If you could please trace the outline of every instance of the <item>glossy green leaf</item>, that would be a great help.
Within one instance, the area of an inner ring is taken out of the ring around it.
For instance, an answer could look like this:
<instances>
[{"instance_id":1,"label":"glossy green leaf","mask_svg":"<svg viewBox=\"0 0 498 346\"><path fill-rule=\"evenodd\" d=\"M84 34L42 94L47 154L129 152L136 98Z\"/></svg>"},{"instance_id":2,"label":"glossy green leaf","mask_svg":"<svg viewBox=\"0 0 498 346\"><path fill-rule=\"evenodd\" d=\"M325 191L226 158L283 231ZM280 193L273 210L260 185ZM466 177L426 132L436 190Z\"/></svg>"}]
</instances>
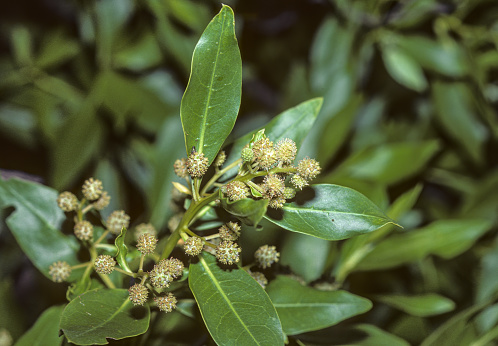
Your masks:
<instances>
[{"instance_id":1,"label":"glossy green leaf","mask_svg":"<svg viewBox=\"0 0 498 346\"><path fill-rule=\"evenodd\" d=\"M382 56L387 70L393 79L402 85L410 89L420 92L427 88L427 81L419 64L413 59L395 46L387 44L382 47Z\"/></svg>"},{"instance_id":2,"label":"glossy green leaf","mask_svg":"<svg viewBox=\"0 0 498 346\"><path fill-rule=\"evenodd\" d=\"M375 299L395 308L414 316L425 317L437 315L451 311L455 309L455 303L451 300L438 294L430 293L415 296L397 295L390 295L376 296Z\"/></svg>"},{"instance_id":3,"label":"glossy green leaf","mask_svg":"<svg viewBox=\"0 0 498 346\"><path fill-rule=\"evenodd\" d=\"M296 201L285 205L282 209L282 215L276 214L269 214L265 216L266 219L288 230L309 235L328 240L335 240L346 239L356 235L371 232L393 221L389 218L365 196L350 188L329 184L319 184L303 191L296 197Z\"/></svg>"},{"instance_id":4,"label":"glossy green leaf","mask_svg":"<svg viewBox=\"0 0 498 346\"><path fill-rule=\"evenodd\" d=\"M268 203L268 199L260 199L256 200L249 198L245 198L234 202L230 202L226 197L220 199L222 207L228 212L233 215L237 217L240 221L249 226L257 227L257 226L267 211Z\"/></svg>"},{"instance_id":5,"label":"glossy green leaf","mask_svg":"<svg viewBox=\"0 0 498 346\"><path fill-rule=\"evenodd\" d=\"M65 261L71 265L79 264L76 254L80 246L74 237L66 236L58 229L66 217L56 202L58 194L55 190L37 183L12 178L7 181L0 179L0 208L12 207L16 209L6 218L6 223L22 249L36 267L46 276L50 278L48 273L50 265L57 261ZM73 272L68 281L73 281L78 277L77 272Z\"/></svg>"},{"instance_id":6,"label":"glossy green leaf","mask_svg":"<svg viewBox=\"0 0 498 346\"><path fill-rule=\"evenodd\" d=\"M62 31L56 31L47 35L41 47L41 50L38 55L35 62L36 65L42 68L47 68L57 64L61 64L72 58L79 53L80 49L78 42L70 38L67 34Z\"/></svg>"},{"instance_id":7,"label":"glossy green leaf","mask_svg":"<svg viewBox=\"0 0 498 346\"><path fill-rule=\"evenodd\" d=\"M116 260L117 262L122 269L130 273L134 272L129 268L128 263L126 259L126 257L128 253L128 249L125 243L125 239L127 231L128 230L124 227L123 227L118 237L116 237L115 241L116 249L117 247Z\"/></svg>"},{"instance_id":8,"label":"glossy green leaf","mask_svg":"<svg viewBox=\"0 0 498 346\"><path fill-rule=\"evenodd\" d=\"M217 344L222 345L284 345L282 329L277 313L268 296L259 284L245 271L241 269L234 269L224 270L220 268L214 256L204 253L197 264L190 264L189 285L194 295L207 328Z\"/></svg>"},{"instance_id":9,"label":"glossy green leaf","mask_svg":"<svg viewBox=\"0 0 498 346\"><path fill-rule=\"evenodd\" d=\"M129 299L129 292L125 289L96 289L83 294L70 302L63 311L60 322L60 327L68 341L80 345L93 345L91 344L103 345L108 343L107 338L115 339L117 340L139 335L145 333L148 329L150 317L150 309L146 306L142 307L133 305Z\"/></svg>"},{"instance_id":10,"label":"glossy green leaf","mask_svg":"<svg viewBox=\"0 0 498 346\"><path fill-rule=\"evenodd\" d=\"M492 224L491 220L481 219L465 219L461 220L439 220L432 223L425 227L394 235L386 239L377 245L375 249L367 255L363 261L358 265L358 270L375 270L395 267L407 263L422 259L429 255L433 254L448 259L457 256L470 248L476 240L491 228Z\"/></svg>"},{"instance_id":11,"label":"glossy green leaf","mask_svg":"<svg viewBox=\"0 0 498 346\"><path fill-rule=\"evenodd\" d=\"M279 276L267 286L267 291L277 311L281 321L284 332L288 335L293 335L324 328L334 325L350 317L361 314L367 311L372 307L372 303L367 299L357 296L345 291L321 291L305 286L290 278L283 276Z\"/></svg>"},{"instance_id":12,"label":"glossy green leaf","mask_svg":"<svg viewBox=\"0 0 498 346\"><path fill-rule=\"evenodd\" d=\"M477 291L476 298L477 302L482 302L492 298L498 294L498 275L494 275L498 272L498 240L495 240L493 246L483 255L481 259L480 270L479 276L477 284Z\"/></svg>"},{"instance_id":13,"label":"glossy green leaf","mask_svg":"<svg viewBox=\"0 0 498 346\"><path fill-rule=\"evenodd\" d=\"M63 338L59 336L59 323L61 315L65 306L54 306L44 311L40 317L36 321L34 325L16 342L15 346L39 346L52 345L54 346L62 344Z\"/></svg>"},{"instance_id":14,"label":"glossy green leaf","mask_svg":"<svg viewBox=\"0 0 498 346\"><path fill-rule=\"evenodd\" d=\"M356 346L377 346L381 345L398 346L411 346L408 342L375 326L371 324L363 324L355 326L355 330L357 330L367 334L367 337L358 342L355 343Z\"/></svg>"},{"instance_id":15,"label":"glossy green leaf","mask_svg":"<svg viewBox=\"0 0 498 346\"><path fill-rule=\"evenodd\" d=\"M190 153L193 147L208 158L210 163L214 160L225 140L230 133L237 117L241 98L242 72L241 59L234 29L234 14L230 7L224 5L219 14L215 16L203 33L194 51L192 61L192 69L188 85L182 99L180 111L187 153Z\"/></svg>"},{"instance_id":16,"label":"glossy green leaf","mask_svg":"<svg viewBox=\"0 0 498 346\"><path fill-rule=\"evenodd\" d=\"M89 275L83 276L76 282L71 285L66 292L66 297L69 302L74 299L80 295L88 291L99 288L104 288L104 286L99 280L95 279L91 279Z\"/></svg>"},{"instance_id":17,"label":"glossy green leaf","mask_svg":"<svg viewBox=\"0 0 498 346\"><path fill-rule=\"evenodd\" d=\"M236 140L232 148L230 156L225 165L227 165L239 159L242 148L249 143L255 134L264 129L264 133L269 139L275 143L284 138L289 138L293 140L299 148L304 139L312 127L318 114L320 111L323 100L322 98L315 98L304 102L279 114L264 126L251 132ZM236 174L236 169L233 169L224 175L227 177Z\"/></svg>"}]
</instances>

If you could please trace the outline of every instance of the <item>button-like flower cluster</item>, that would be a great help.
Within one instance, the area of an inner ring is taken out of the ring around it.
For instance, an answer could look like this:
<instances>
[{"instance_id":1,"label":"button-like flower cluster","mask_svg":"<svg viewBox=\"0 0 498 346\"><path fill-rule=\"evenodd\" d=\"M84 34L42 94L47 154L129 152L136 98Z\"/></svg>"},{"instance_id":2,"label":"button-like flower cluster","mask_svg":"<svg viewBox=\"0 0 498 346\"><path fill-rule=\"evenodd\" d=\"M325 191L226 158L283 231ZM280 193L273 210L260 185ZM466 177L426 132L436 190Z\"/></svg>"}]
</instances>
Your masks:
<instances>
[{"instance_id":1,"label":"button-like flower cluster","mask_svg":"<svg viewBox=\"0 0 498 346\"><path fill-rule=\"evenodd\" d=\"M231 241L235 241L239 238L241 229L239 225L237 223L233 222L229 222L220 227L219 230L219 235L221 239Z\"/></svg>"},{"instance_id":2,"label":"button-like flower cluster","mask_svg":"<svg viewBox=\"0 0 498 346\"><path fill-rule=\"evenodd\" d=\"M276 247L274 246L263 245L255 252L254 256L260 267L264 269L271 266L273 263L278 262L280 254L280 253L276 251Z\"/></svg>"},{"instance_id":3,"label":"button-like flower cluster","mask_svg":"<svg viewBox=\"0 0 498 346\"><path fill-rule=\"evenodd\" d=\"M174 309L176 309L176 305L177 301L176 297L171 293L168 293L168 294L154 297L154 300L160 311L167 312L165 313L170 312Z\"/></svg>"},{"instance_id":4,"label":"button-like flower cluster","mask_svg":"<svg viewBox=\"0 0 498 346\"><path fill-rule=\"evenodd\" d=\"M94 262L95 269L97 273L102 274L111 274L115 268L116 262L111 256L107 255L99 255Z\"/></svg>"},{"instance_id":5,"label":"button-like flower cluster","mask_svg":"<svg viewBox=\"0 0 498 346\"><path fill-rule=\"evenodd\" d=\"M157 237L157 231L155 227L150 223L141 223L135 227L135 239L138 240L141 235L145 234L149 234Z\"/></svg>"},{"instance_id":6,"label":"button-like flower cluster","mask_svg":"<svg viewBox=\"0 0 498 346\"><path fill-rule=\"evenodd\" d=\"M205 155L194 150L188 158L186 163L188 172L192 178L200 178L205 174L209 167L209 162L208 158L204 156Z\"/></svg>"},{"instance_id":7,"label":"button-like flower cluster","mask_svg":"<svg viewBox=\"0 0 498 346\"><path fill-rule=\"evenodd\" d=\"M94 232L93 226L89 221L83 220L84 221L79 221L75 224L74 229L74 233L78 239L87 241L91 239L93 236L93 230Z\"/></svg>"},{"instance_id":8,"label":"button-like flower cluster","mask_svg":"<svg viewBox=\"0 0 498 346\"><path fill-rule=\"evenodd\" d=\"M141 253L145 255L154 252L158 240L154 235L147 233L143 233L139 238L137 242L137 248Z\"/></svg>"},{"instance_id":9,"label":"button-like flower cluster","mask_svg":"<svg viewBox=\"0 0 498 346\"><path fill-rule=\"evenodd\" d=\"M137 305L141 306L145 304L148 298L148 294L149 294L148 290L143 284L137 283L130 287L128 291L129 291L129 298L131 302L135 305Z\"/></svg>"},{"instance_id":10,"label":"button-like flower cluster","mask_svg":"<svg viewBox=\"0 0 498 346\"><path fill-rule=\"evenodd\" d=\"M123 210L119 210L117 211L113 211L109 216L107 219L106 226L107 228L112 234L119 235L123 227L127 228L129 225L130 218Z\"/></svg>"},{"instance_id":11,"label":"button-like flower cluster","mask_svg":"<svg viewBox=\"0 0 498 346\"><path fill-rule=\"evenodd\" d=\"M187 159L185 158L180 158L182 159L177 159L174 163L174 171L177 176L181 178L186 178L189 174L187 167Z\"/></svg>"},{"instance_id":12,"label":"button-like flower cluster","mask_svg":"<svg viewBox=\"0 0 498 346\"><path fill-rule=\"evenodd\" d=\"M106 191L103 191L101 195L97 201L93 202L93 207L97 210L102 210L108 206L110 202L111 198Z\"/></svg>"},{"instance_id":13,"label":"button-like flower cluster","mask_svg":"<svg viewBox=\"0 0 498 346\"><path fill-rule=\"evenodd\" d=\"M66 191L60 194L57 199L57 203L58 205L63 211L68 212L76 210L78 207L78 199L73 193Z\"/></svg>"},{"instance_id":14,"label":"button-like flower cluster","mask_svg":"<svg viewBox=\"0 0 498 346\"><path fill-rule=\"evenodd\" d=\"M103 191L102 183L99 179L90 178L89 179L85 181L82 187L82 192L86 199L92 201L98 199L101 195Z\"/></svg>"},{"instance_id":15,"label":"button-like flower cluster","mask_svg":"<svg viewBox=\"0 0 498 346\"><path fill-rule=\"evenodd\" d=\"M236 201L250 196L250 191L248 186L244 183L240 181L232 181L226 185L226 193L230 201Z\"/></svg>"},{"instance_id":16,"label":"button-like flower cluster","mask_svg":"<svg viewBox=\"0 0 498 346\"><path fill-rule=\"evenodd\" d=\"M203 247L203 242L202 238L198 237L190 237L185 241L184 246L184 250L186 254L191 256L195 256L199 255L202 251Z\"/></svg>"},{"instance_id":17,"label":"button-like flower cluster","mask_svg":"<svg viewBox=\"0 0 498 346\"><path fill-rule=\"evenodd\" d=\"M257 282L264 288L266 288L266 286L268 283L268 281L264 274L260 272L254 272L250 271L249 273L252 278Z\"/></svg>"},{"instance_id":18,"label":"button-like flower cluster","mask_svg":"<svg viewBox=\"0 0 498 346\"><path fill-rule=\"evenodd\" d=\"M54 282L62 282L68 279L71 273L71 267L67 262L63 261L58 261L49 266L49 274Z\"/></svg>"},{"instance_id":19,"label":"button-like flower cluster","mask_svg":"<svg viewBox=\"0 0 498 346\"><path fill-rule=\"evenodd\" d=\"M150 279L153 286L157 288L162 288L169 287L170 284L175 278L180 277L183 273L184 265L180 260L173 258L160 260L149 273Z\"/></svg>"},{"instance_id":20,"label":"button-like flower cluster","mask_svg":"<svg viewBox=\"0 0 498 346\"><path fill-rule=\"evenodd\" d=\"M216 258L221 262L225 264L231 264L239 262L239 254L241 250L236 243L232 242L233 241L224 240L217 246L216 251Z\"/></svg>"}]
</instances>

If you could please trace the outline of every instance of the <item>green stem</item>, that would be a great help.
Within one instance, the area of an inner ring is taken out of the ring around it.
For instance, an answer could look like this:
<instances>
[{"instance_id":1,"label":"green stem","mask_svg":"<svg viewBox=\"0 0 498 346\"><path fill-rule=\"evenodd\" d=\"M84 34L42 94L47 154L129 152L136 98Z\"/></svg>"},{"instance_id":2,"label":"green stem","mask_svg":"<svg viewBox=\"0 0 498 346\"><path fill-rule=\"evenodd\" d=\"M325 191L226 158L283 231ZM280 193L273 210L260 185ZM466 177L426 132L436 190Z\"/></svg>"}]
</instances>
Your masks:
<instances>
[{"instance_id":1,"label":"green stem","mask_svg":"<svg viewBox=\"0 0 498 346\"><path fill-rule=\"evenodd\" d=\"M71 266L72 271L73 270L89 266L93 265L91 261L88 262L82 263L77 265Z\"/></svg>"},{"instance_id":2,"label":"green stem","mask_svg":"<svg viewBox=\"0 0 498 346\"><path fill-rule=\"evenodd\" d=\"M100 277L106 286L111 289L115 289L117 287L114 284L106 274L99 274Z\"/></svg>"},{"instance_id":3,"label":"green stem","mask_svg":"<svg viewBox=\"0 0 498 346\"><path fill-rule=\"evenodd\" d=\"M115 267L114 270L121 273L126 275L129 276L134 277L134 278L138 276L134 273L130 273L126 271L121 269L122 268Z\"/></svg>"},{"instance_id":4,"label":"green stem","mask_svg":"<svg viewBox=\"0 0 498 346\"><path fill-rule=\"evenodd\" d=\"M109 233L109 230L106 230L98 239L95 243L94 241L94 246L98 245Z\"/></svg>"},{"instance_id":5,"label":"green stem","mask_svg":"<svg viewBox=\"0 0 498 346\"><path fill-rule=\"evenodd\" d=\"M217 180L219 178L227 172L242 162L242 161L241 157L235 161L221 170L217 171L213 176L203 188L200 195L204 195L207 191Z\"/></svg>"}]
</instances>

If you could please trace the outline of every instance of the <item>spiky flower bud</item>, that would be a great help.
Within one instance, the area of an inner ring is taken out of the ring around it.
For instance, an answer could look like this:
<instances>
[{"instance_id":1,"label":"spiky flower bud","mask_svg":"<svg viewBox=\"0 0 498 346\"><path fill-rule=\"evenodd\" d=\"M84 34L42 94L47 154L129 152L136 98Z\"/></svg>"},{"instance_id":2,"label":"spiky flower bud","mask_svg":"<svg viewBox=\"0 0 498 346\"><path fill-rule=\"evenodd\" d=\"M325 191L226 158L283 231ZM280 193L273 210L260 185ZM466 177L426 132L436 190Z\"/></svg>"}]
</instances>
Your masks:
<instances>
[{"instance_id":1,"label":"spiky flower bud","mask_svg":"<svg viewBox=\"0 0 498 346\"><path fill-rule=\"evenodd\" d=\"M86 199L92 201L98 199L102 193L103 190L102 183L99 179L90 178L89 179L85 181L82 187L82 192Z\"/></svg>"},{"instance_id":2,"label":"spiky flower bud","mask_svg":"<svg viewBox=\"0 0 498 346\"><path fill-rule=\"evenodd\" d=\"M240 235L240 231L241 229L239 225L237 223L233 222L229 222L220 227L219 230L219 235L221 239L230 241L234 241L238 239Z\"/></svg>"},{"instance_id":3,"label":"spiky flower bud","mask_svg":"<svg viewBox=\"0 0 498 346\"><path fill-rule=\"evenodd\" d=\"M149 234L157 237L157 231L155 227L150 223L141 223L135 227L135 239L138 240L141 235L145 234Z\"/></svg>"},{"instance_id":4,"label":"spiky flower bud","mask_svg":"<svg viewBox=\"0 0 498 346\"><path fill-rule=\"evenodd\" d=\"M272 263L278 262L280 254L281 253L277 252L275 246L262 245L254 254L256 261L260 264L258 265L264 269L271 266Z\"/></svg>"},{"instance_id":5,"label":"spiky flower bud","mask_svg":"<svg viewBox=\"0 0 498 346\"><path fill-rule=\"evenodd\" d=\"M94 265L97 273L102 274L111 274L113 271L116 264L116 262L113 257L112 257L108 255L99 255L94 262Z\"/></svg>"},{"instance_id":6,"label":"spiky flower bud","mask_svg":"<svg viewBox=\"0 0 498 346\"><path fill-rule=\"evenodd\" d=\"M267 283L268 285L268 281L262 272L254 272L250 271L249 273L252 278L257 282L264 288L266 288Z\"/></svg>"},{"instance_id":7,"label":"spiky flower bud","mask_svg":"<svg viewBox=\"0 0 498 346\"><path fill-rule=\"evenodd\" d=\"M302 177L308 181L313 179L320 173L321 169L319 163L314 159L307 158L300 160L297 167L297 171Z\"/></svg>"},{"instance_id":8,"label":"spiky flower bud","mask_svg":"<svg viewBox=\"0 0 498 346\"><path fill-rule=\"evenodd\" d=\"M214 162L215 166L217 167L221 167L224 163L226 160L226 154L223 150L219 152Z\"/></svg>"},{"instance_id":9,"label":"spiky flower bud","mask_svg":"<svg viewBox=\"0 0 498 346\"><path fill-rule=\"evenodd\" d=\"M159 263L165 268L167 272L173 276L173 278L181 277L183 274L184 266L183 262L176 258L168 258L170 259L161 260Z\"/></svg>"},{"instance_id":10,"label":"spiky flower bud","mask_svg":"<svg viewBox=\"0 0 498 346\"><path fill-rule=\"evenodd\" d=\"M285 198L283 196L279 196L269 200L268 206L274 209L278 209L283 207L285 202L286 202Z\"/></svg>"},{"instance_id":11,"label":"spiky flower bud","mask_svg":"<svg viewBox=\"0 0 498 346\"><path fill-rule=\"evenodd\" d=\"M269 148L265 150L264 150L258 158L257 161L260 168L267 171L274 167L277 162L277 154L274 148Z\"/></svg>"},{"instance_id":12,"label":"spiky flower bud","mask_svg":"<svg viewBox=\"0 0 498 346\"><path fill-rule=\"evenodd\" d=\"M253 160L254 156L253 151L249 146L245 146L242 150L241 153L241 157L244 162L250 162Z\"/></svg>"},{"instance_id":13,"label":"spiky flower bud","mask_svg":"<svg viewBox=\"0 0 498 346\"><path fill-rule=\"evenodd\" d=\"M66 191L64 192L63 192L58 196L57 201L58 205L63 211L68 212L76 210L78 207L78 199L73 193Z\"/></svg>"},{"instance_id":14,"label":"spiky flower bud","mask_svg":"<svg viewBox=\"0 0 498 346\"><path fill-rule=\"evenodd\" d=\"M113 211L109 216L107 219L106 226L109 231L113 234L118 235L121 231L123 227L127 228L129 225L130 218L123 210L119 210L117 211Z\"/></svg>"},{"instance_id":15,"label":"spiky flower bud","mask_svg":"<svg viewBox=\"0 0 498 346\"><path fill-rule=\"evenodd\" d=\"M283 197L286 199L290 199L294 198L296 194L296 190L294 188L290 187L286 187L284 188Z\"/></svg>"},{"instance_id":16,"label":"spiky flower bud","mask_svg":"<svg viewBox=\"0 0 498 346\"><path fill-rule=\"evenodd\" d=\"M154 235L147 233L143 233L139 238L137 242L137 249L143 254L149 254L153 252L154 252L158 240Z\"/></svg>"},{"instance_id":17,"label":"spiky flower bud","mask_svg":"<svg viewBox=\"0 0 498 346\"><path fill-rule=\"evenodd\" d=\"M167 313L173 311L173 309L176 309L176 305L177 301L176 297L171 293L166 294L168 295L163 295L154 297L154 300L160 311L166 312Z\"/></svg>"},{"instance_id":18,"label":"spiky flower bud","mask_svg":"<svg viewBox=\"0 0 498 346\"><path fill-rule=\"evenodd\" d=\"M75 224L74 229L74 233L78 239L83 240L89 240L92 238L94 229L93 230L93 225L89 222L85 220L81 221L79 221Z\"/></svg>"},{"instance_id":19,"label":"spiky flower bud","mask_svg":"<svg viewBox=\"0 0 498 346\"><path fill-rule=\"evenodd\" d=\"M154 267L149 273L150 280L152 285L157 288L163 288L168 287L173 280L174 278L167 270L162 264L160 261L158 264L154 265Z\"/></svg>"},{"instance_id":20,"label":"spiky flower bud","mask_svg":"<svg viewBox=\"0 0 498 346\"><path fill-rule=\"evenodd\" d=\"M146 302L148 298L148 294L149 294L148 290L143 284L137 283L132 286L128 289L129 293L129 298L131 302L135 305L143 306Z\"/></svg>"},{"instance_id":21,"label":"spiky flower bud","mask_svg":"<svg viewBox=\"0 0 498 346\"><path fill-rule=\"evenodd\" d=\"M100 211L104 209L109 205L111 198L106 191L103 191L101 195L98 200L93 203L93 205L95 209Z\"/></svg>"},{"instance_id":22,"label":"spiky flower bud","mask_svg":"<svg viewBox=\"0 0 498 346\"><path fill-rule=\"evenodd\" d=\"M252 149L253 153L255 159L258 160L263 156L263 153L269 149L273 149L274 143L271 141L266 136L262 138L253 143Z\"/></svg>"},{"instance_id":23,"label":"spiky flower bud","mask_svg":"<svg viewBox=\"0 0 498 346\"><path fill-rule=\"evenodd\" d=\"M208 169L209 165L209 161L207 157L205 157L203 153L200 153L195 151L191 153L191 154L187 160L187 165L188 173L192 176L190 177L198 178L203 177L206 172Z\"/></svg>"},{"instance_id":24,"label":"spiky flower bud","mask_svg":"<svg viewBox=\"0 0 498 346\"><path fill-rule=\"evenodd\" d=\"M271 199L282 196L285 186L284 181L279 175L275 174L269 174L264 178L263 185L264 193L264 197L268 199Z\"/></svg>"},{"instance_id":25,"label":"spiky flower bud","mask_svg":"<svg viewBox=\"0 0 498 346\"><path fill-rule=\"evenodd\" d=\"M297 147L295 143L292 139L286 138L285 138L276 143L276 152L278 160L285 164L291 164L294 160L296 156L297 151Z\"/></svg>"},{"instance_id":26,"label":"spiky flower bud","mask_svg":"<svg viewBox=\"0 0 498 346\"><path fill-rule=\"evenodd\" d=\"M198 237L190 237L185 241L184 246L184 250L186 254L191 256L195 256L199 255L202 251L203 247L203 242L202 238Z\"/></svg>"},{"instance_id":27,"label":"spiky flower bud","mask_svg":"<svg viewBox=\"0 0 498 346\"><path fill-rule=\"evenodd\" d=\"M67 262L63 261L57 261L50 265L49 270L49 274L54 282L62 282L68 279L70 275L72 270L70 265Z\"/></svg>"},{"instance_id":28,"label":"spiky flower bud","mask_svg":"<svg viewBox=\"0 0 498 346\"><path fill-rule=\"evenodd\" d=\"M240 181L232 181L226 185L226 193L228 197L231 201L236 201L247 197L250 195L250 191L247 185L244 183Z\"/></svg>"},{"instance_id":29,"label":"spiky flower bud","mask_svg":"<svg viewBox=\"0 0 498 346\"><path fill-rule=\"evenodd\" d=\"M308 184L307 180L303 178L300 174L296 174L292 176L290 181L291 181L295 188L302 190L303 188L304 187L308 185Z\"/></svg>"},{"instance_id":30,"label":"spiky flower bud","mask_svg":"<svg viewBox=\"0 0 498 346\"><path fill-rule=\"evenodd\" d=\"M217 246L216 251L216 258L224 264L231 264L239 262L239 254L241 250L236 243L226 240L224 240Z\"/></svg>"},{"instance_id":31,"label":"spiky flower bud","mask_svg":"<svg viewBox=\"0 0 498 346\"><path fill-rule=\"evenodd\" d=\"M181 178L186 178L188 175L187 163L187 159L185 158L180 158L182 159L177 159L174 163L174 171L177 176Z\"/></svg>"}]
</instances>

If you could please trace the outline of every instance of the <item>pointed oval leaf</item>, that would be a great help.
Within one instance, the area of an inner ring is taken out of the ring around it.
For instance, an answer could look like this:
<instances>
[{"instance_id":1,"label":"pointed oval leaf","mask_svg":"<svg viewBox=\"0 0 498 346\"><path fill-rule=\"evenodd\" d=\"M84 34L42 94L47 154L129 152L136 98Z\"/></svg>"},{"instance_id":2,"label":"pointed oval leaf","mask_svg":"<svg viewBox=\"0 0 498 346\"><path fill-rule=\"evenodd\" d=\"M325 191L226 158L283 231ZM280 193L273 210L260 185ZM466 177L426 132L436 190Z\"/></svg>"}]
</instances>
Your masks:
<instances>
[{"instance_id":1,"label":"pointed oval leaf","mask_svg":"<svg viewBox=\"0 0 498 346\"><path fill-rule=\"evenodd\" d=\"M224 209L231 214L235 216L243 223L249 226L257 227L257 226L267 211L268 201L267 199L260 199L256 200L249 198L245 198L234 202L230 202L226 197L224 198L220 198L221 204Z\"/></svg>"},{"instance_id":2,"label":"pointed oval leaf","mask_svg":"<svg viewBox=\"0 0 498 346\"><path fill-rule=\"evenodd\" d=\"M350 188L329 184L314 185L298 194L296 201L283 206L281 215L265 215L266 219L288 230L309 235L328 240L337 240L346 239L356 235L371 232L386 224L394 222L389 218L365 196ZM306 200L300 202L301 198Z\"/></svg>"},{"instance_id":3,"label":"pointed oval leaf","mask_svg":"<svg viewBox=\"0 0 498 346\"><path fill-rule=\"evenodd\" d=\"M83 294L70 302L63 311L60 322L60 327L68 341L80 345L93 345L91 344L103 345L108 343L107 338L118 340L142 334L146 332L149 325L150 315L150 311L148 307L134 307L129 298L129 292L125 289L97 289Z\"/></svg>"},{"instance_id":4,"label":"pointed oval leaf","mask_svg":"<svg viewBox=\"0 0 498 346\"><path fill-rule=\"evenodd\" d=\"M54 346L62 344L63 338L59 336L59 322L64 306L54 306L44 311L42 315L38 318L33 326L16 342L16 346L37 346L52 345Z\"/></svg>"},{"instance_id":5,"label":"pointed oval leaf","mask_svg":"<svg viewBox=\"0 0 498 346\"><path fill-rule=\"evenodd\" d=\"M443 296L433 293L414 296L398 295L394 295L376 296L376 299L388 305L405 312L413 316L424 317L442 314L454 310L455 304L453 301Z\"/></svg>"},{"instance_id":6,"label":"pointed oval leaf","mask_svg":"<svg viewBox=\"0 0 498 346\"><path fill-rule=\"evenodd\" d=\"M117 249L116 258L117 262L122 269L130 273L133 273L131 269L129 268L128 263L126 259L126 257L128 253L128 249L125 243L125 239L127 230L124 226L121 231L119 236L115 239L115 244Z\"/></svg>"},{"instance_id":7,"label":"pointed oval leaf","mask_svg":"<svg viewBox=\"0 0 498 346\"><path fill-rule=\"evenodd\" d=\"M387 44L382 47L382 55L386 68L388 72L394 80L408 88L421 92L427 88L427 81L419 64L408 55L407 55L401 50L392 45Z\"/></svg>"},{"instance_id":8,"label":"pointed oval leaf","mask_svg":"<svg viewBox=\"0 0 498 346\"><path fill-rule=\"evenodd\" d=\"M211 335L217 344L222 345L284 345L282 329L277 313L268 296L259 284L245 271L241 269L224 270L219 267L214 256L204 253L197 264L190 264L189 284L199 307L202 316Z\"/></svg>"},{"instance_id":9,"label":"pointed oval leaf","mask_svg":"<svg viewBox=\"0 0 498 346\"><path fill-rule=\"evenodd\" d=\"M268 285L267 291L277 311L281 321L284 332L288 335L293 335L315 330L322 329L336 324L350 317L366 312L372 307L372 303L366 298L360 297L345 291L321 291L302 285L298 282L290 278L284 276L280 276Z\"/></svg>"},{"instance_id":10,"label":"pointed oval leaf","mask_svg":"<svg viewBox=\"0 0 498 346\"><path fill-rule=\"evenodd\" d=\"M215 16L205 30L195 48L192 60L192 69L188 85L182 99L181 106L181 116L187 152L189 154L194 146L198 152L203 153L212 163L223 143L233 128L238 112L241 98L242 70L241 58L234 30L234 15L231 8L224 5L219 14Z\"/></svg>"}]
</instances>

